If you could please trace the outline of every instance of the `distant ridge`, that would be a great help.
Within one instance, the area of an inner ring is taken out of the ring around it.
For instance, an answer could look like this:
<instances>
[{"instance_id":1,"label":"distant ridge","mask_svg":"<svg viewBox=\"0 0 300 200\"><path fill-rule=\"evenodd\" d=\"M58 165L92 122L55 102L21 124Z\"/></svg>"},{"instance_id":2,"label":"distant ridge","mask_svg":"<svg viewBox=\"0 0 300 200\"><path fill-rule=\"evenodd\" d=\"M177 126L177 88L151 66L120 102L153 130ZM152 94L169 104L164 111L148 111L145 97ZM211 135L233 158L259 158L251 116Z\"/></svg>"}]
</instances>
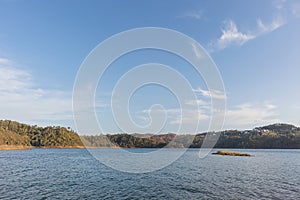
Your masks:
<instances>
[{"instance_id":1,"label":"distant ridge","mask_svg":"<svg viewBox=\"0 0 300 200\"><path fill-rule=\"evenodd\" d=\"M130 148L160 148L164 147L187 148L200 148L207 133L200 133L196 135L177 135L173 133L157 135L145 134L128 134L124 133L120 134L96 135L90 136L80 136L75 132L67 128L57 126L39 127L35 125L32 126L17 122L8 120L0 120L0 149L25 149L37 147L38 148L83 148L84 146L89 147L104 147L113 148L117 147ZM251 130L245 130L241 131L237 130L229 130L218 132L213 132L209 137L215 137L220 136L214 148L243 148L278 149L300 149L300 128L289 124L278 123L270 125L255 128Z\"/></svg>"},{"instance_id":2,"label":"distant ridge","mask_svg":"<svg viewBox=\"0 0 300 200\"><path fill-rule=\"evenodd\" d=\"M214 137L220 136L214 148L241 148L264 149L300 149L300 128L289 124L273 124L255 128L251 130L245 130L241 131L237 130L229 130L218 132L214 132L209 136ZM183 148L181 147L190 148L200 148L207 133L200 133L196 135L178 135L171 133L167 134L159 135L153 135L147 134L148 137L142 137L137 134L118 134L94 136L81 136L83 142L86 146L95 147L109 147L114 146L128 148L160 148L165 146L168 147Z\"/></svg>"}]
</instances>

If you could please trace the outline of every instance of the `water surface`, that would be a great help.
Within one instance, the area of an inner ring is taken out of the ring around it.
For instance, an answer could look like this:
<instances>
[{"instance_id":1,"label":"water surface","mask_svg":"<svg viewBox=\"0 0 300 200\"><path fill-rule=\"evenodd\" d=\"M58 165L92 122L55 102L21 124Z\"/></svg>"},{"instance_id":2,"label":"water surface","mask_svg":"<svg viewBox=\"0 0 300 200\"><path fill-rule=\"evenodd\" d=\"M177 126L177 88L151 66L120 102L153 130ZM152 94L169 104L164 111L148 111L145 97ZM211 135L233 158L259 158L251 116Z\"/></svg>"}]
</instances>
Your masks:
<instances>
[{"instance_id":1,"label":"water surface","mask_svg":"<svg viewBox=\"0 0 300 200\"><path fill-rule=\"evenodd\" d=\"M198 159L198 149L190 149L178 160L165 168L151 173L133 174L116 171L102 164L91 156L87 150L83 149L31 149L33 150L0 151L0 199L300 199L300 150L241 150L256 155L252 157L233 157L210 155L203 159ZM132 151L141 152L152 151L148 149L136 149ZM177 149L166 149L171 153ZM100 151L107 151L107 149L100 149Z\"/></svg>"}]
</instances>

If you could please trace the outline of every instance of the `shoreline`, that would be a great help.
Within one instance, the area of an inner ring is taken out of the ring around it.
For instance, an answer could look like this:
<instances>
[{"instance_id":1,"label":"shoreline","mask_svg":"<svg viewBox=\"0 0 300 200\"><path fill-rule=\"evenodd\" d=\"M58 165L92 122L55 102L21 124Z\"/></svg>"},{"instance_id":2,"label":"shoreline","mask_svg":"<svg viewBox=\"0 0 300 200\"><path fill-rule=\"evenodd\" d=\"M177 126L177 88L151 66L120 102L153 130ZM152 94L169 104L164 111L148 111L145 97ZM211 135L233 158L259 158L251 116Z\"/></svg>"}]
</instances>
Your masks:
<instances>
[{"instance_id":1,"label":"shoreline","mask_svg":"<svg viewBox=\"0 0 300 200\"><path fill-rule=\"evenodd\" d=\"M43 146L37 147L33 146L17 145L0 145L0 151L3 150L24 150L41 149L87 149L104 148L111 148L113 149L118 148L122 148L120 147L98 147L80 146Z\"/></svg>"},{"instance_id":2,"label":"shoreline","mask_svg":"<svg viewBox=\"0 0 300 200\"><path fill-rule=\"evenodd\" d=\"M41 149L97 149L97 148L101 149L105 148L110 149L121 148L130 149L134 149L137 147L133 147L129 148L114 146L116 147L104 147L86 146L43 146L37 147L33 146L17 145L0 145L0 151L3 150L22 150ZM279 148L281 149L275 148L263 148L265 150L272 149L285 150L290 150L294 149L296 150L298 149L292 148ZM243 150L245 149L243 148L211 148L214 149L220 149L225 150L230 149L235 150L233 149ZM165 149L181 149L183 148L173 147L169 147ZM262 148L251 148L247 149L247 148L244 150L249 150L262 149ZM190 149L202 149L206 150L206 148L187 148ZM155 147L153 148L148 148L151 149L161 149L156 147ZM138 148L141 149L147 149L145 148Z\"/></svg>"},{"instance_id":3,"label":"shoreline","mask_svg":"<svg viewBox=\"0 0 300 200\"><path fill-rule=\"evenodd\" d=\"M0 145L0 150L29 150L33 148L35 148L31 146L19 145Z\"/></svg>"},{"instance_id":4,"label":"shoreline","mask_svg":"<svg viewBox=\"0 0 300 200\"><path fill-rule=\"evenodd\" d=\"M80 149L87 148L84 146L55 146L57 147L50 146L46 146L38 147L32 146L16 145L0 145L0 151L3 150L23 150L40 149L50 149L48 148L55 149L74 149L72 148Z\"/></svg>"}]
</instances>

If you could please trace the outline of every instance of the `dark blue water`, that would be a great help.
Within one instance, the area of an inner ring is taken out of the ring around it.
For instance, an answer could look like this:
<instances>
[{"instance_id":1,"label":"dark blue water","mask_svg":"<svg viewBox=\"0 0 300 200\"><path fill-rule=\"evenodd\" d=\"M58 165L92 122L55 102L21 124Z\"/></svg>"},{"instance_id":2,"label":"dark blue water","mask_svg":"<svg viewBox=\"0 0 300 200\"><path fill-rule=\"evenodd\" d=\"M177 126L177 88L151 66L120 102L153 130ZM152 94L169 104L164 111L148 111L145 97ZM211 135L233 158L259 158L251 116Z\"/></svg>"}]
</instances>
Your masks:
<instances>
[{"instance_id":1,"label":"dark blue water","mask_svg":"<svg viewBox=\"0 0 300 200\"><path fill-rule=\"evenodd\" d=\"M180 159L163 169L151 173L135 174L120 172L107 167L95 159L84 149L32 149L34 150L0 151L0 199L300 199L300 150L245 150L255 155L255 157L231 157L211 155L203 159L198 159L198 150L194 149L187 151Z\"/></svg>"}]
</instances>

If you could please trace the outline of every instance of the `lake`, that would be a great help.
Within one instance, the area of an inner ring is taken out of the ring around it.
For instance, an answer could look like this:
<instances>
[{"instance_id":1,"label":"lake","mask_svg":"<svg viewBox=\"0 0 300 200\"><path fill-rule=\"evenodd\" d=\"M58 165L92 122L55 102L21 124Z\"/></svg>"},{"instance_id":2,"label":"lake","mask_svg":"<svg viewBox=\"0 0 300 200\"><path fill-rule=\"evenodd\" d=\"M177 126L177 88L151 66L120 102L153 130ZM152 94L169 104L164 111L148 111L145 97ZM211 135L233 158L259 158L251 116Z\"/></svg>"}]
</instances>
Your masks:
<instances>
[{"instance_id":1,"label":"lake","mask_svg":"<svg viewBox=\"0 0 300 200\"><path fill-rule=\"evenodd\" d=\"M31 149L33 150L0 151L0 199L300 199L300 150L238 150L251 153L255 157L235 157L210 155L201 160L198 156L198 149L190 149L181 157L170 165L160 170L154 172L138 174L127 173L114 170L102 164L97 160L85 149ZM130 149L138 152L153 151L153 149ZM169 153L178 149L168 149ZM99 149L99 151L106 151L106 149Z\"/></svg>"}]
</instances>

